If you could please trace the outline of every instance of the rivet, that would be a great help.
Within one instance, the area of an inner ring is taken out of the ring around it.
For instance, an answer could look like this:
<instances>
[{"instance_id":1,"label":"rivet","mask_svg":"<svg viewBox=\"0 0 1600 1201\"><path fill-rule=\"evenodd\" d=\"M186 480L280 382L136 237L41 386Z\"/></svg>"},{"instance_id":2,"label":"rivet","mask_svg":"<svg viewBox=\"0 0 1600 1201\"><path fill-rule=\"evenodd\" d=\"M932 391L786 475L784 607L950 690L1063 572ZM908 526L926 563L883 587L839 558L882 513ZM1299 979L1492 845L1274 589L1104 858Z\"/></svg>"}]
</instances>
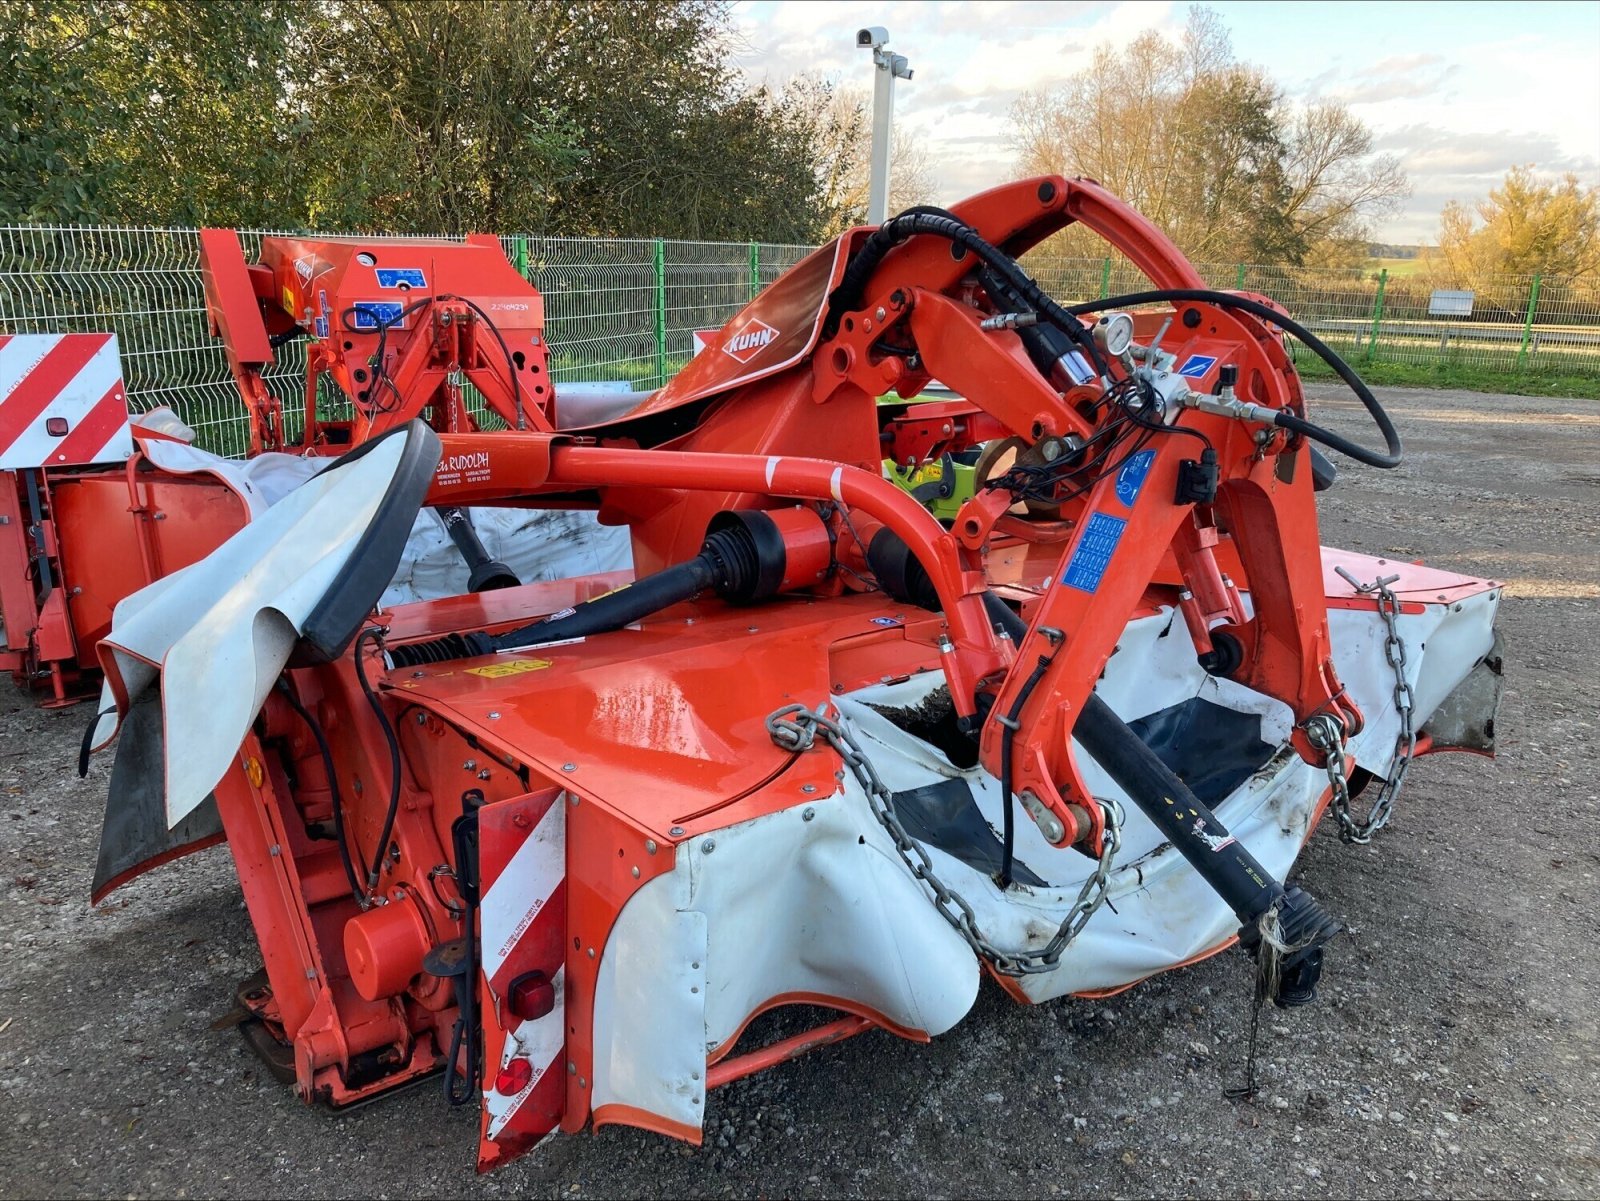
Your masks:
<instances>
[{"instance_id":1,"label":"rivet","mask_svg":"<svg viewBox=\"0 0 1600 1201\"><path fill-rule=\"evenodd\" d=\"M657 843L652 839L647 839L645 843L645 848L648 854L653 855L657 853Z\"/></svg>"},{"instance_id":2,"label":"rivet","mask_svg":"<svg viewBox=\"0 0 1600 1201\"><path fill-rule=\"evenodd\" d=\"M634 879L640 878L641 873L639 867L635 866L631 869L631 874Z\"/></svg>"},{"instance_id":3,"label":"rivet","mask_svg":"<svg viewBox=\"0 0 1600 1201\"><path fill-rule=\"evenodd\" d=\"M803 821L808 822L812 821L815 816L815 810L811 807L807 807L802 814Z\"/></svg>"},{"instance_id":4,"label":"rivet","mask_svg":"<svg viewBox=\"0 0 1600 1201\"><path fill-rule=\"evenodd\" d=\"M697 960L696 962L692 962L691 967L693 970L697 970L700 968L700 964Z\"/></svg>"},{"instance_id":5,"label":"rivet","mask_svg":"<svg viewBox=\"0 0 1600 1201\"><path fill-rule=\"evenodd\" d=\"M487 715L488 719L493 720L499 720L501 716L500 711L490 711Z\"/></svg>"},{"instance_id":6,"label":"rivet","mask_svg":"<svg viewBox=\"0 0 1600 1201\"><path fill-rule=\"evenodd\" d=\"M714 852L716 845L715 840L711 839L707 839L702 845L703 854L710 854Z\"/></svg>"},{"instance_id":7,"label":"rivet","mask_svg":"<svg viewBox=\"0 0 1600 1201\"><path fill-rule=\"evenodd\" d=\"M413 679L422 678L425 674L422 670L417 670L410 674ZM418 724L423 724L425 721L425 715L419 712L417 719Z\"/></svg>"},{"instance_id":8,"label":"rivet","mask_svg":"<svg viewBox=\"0 0 1600 1201\"><path fill-rule=\"evenodd\" d=\"M568 1074L572 1075L576 1075L576 1066L574 1062L569 1061L567 1068Z\"/></svg>"},{"instance_id":9,"label":"rivet","mask_svg":"<svg viewBox=\"0 0 1600 1201\"><path fill-rule=\"evenodd\" d=\"M270 856L275 857L281 856L281 848L280 844L272 844L269 848L269 852Z\"/></svg>"},{"instance_id":10,"label":"rivet","mask_svg":"<svg viewBox=\"0 0 1600 1201\"><path fill-rule=\"evenodd\" d=\"M421 725L426 724L426 714L420 711L416 716L416 724ZM414 673L414 675L419 675L422 673Z\"/></svg>"},{"instance_id":11,"label":"rivet","mask_svg":"<svg viewBox=\"0 0 1600 1201\"><path fill-rule=\"evenodd\" d=\"M305 974L307 979L312 980L316 980L316 970L313 968L307 968Z\"/></svg>"},{"instance_id":12,"label":"rivet","mask_svg":"<svg viewBox=\"0 0 1600 1201\"><path fill-rule=\"evenodd\" d=\"M485 781L490 779L492 772L486 768L480 770L478 773L478 778Z\"/></svg>"},{"instance_id":13,"label":"rivet","mask_svg":"<svg viewBox=\"0 0 1600 1201\"><path fill-rule=\"evenodd\" d=\"M886 318L886 310L880 306L875 311L875 319L881 322Z\"/></svg>"},{"instance_id":14,"label":"rivet","mask_svg":"<svg viewBox=\"0 0 1600 1201\"><path fill-rule=\"evenodd\" d=\"M579 1079L580 1089L587 1089L587 1082L585 1078L580 1077Z\"/></svg>"},{"instance_id":15,"label":"rivet","mask_svg":"<svg viewBox=\"0 0 1600 1201\"><path fill-rule=\"evenodd\" d=\"M681 837L684 833L684 829L679 826L675 826L670 829L669 834L674 837Z\"/></svg>"},{"instance_id":16,"label":"rivet","mask_svg":"<svg viewBox=\"0 0 1600 1201\"><path fill-rule=\"evenodd\" d=\"M698 994L699 990L699 986L691 986L691 994Z\"/></svg>"},{"instance_id":17,"label":"rivet","mask_svg":"<svg viewBox=\"0 0 1600 1201\"><path fill-rule=\"evenodd\" d=\"M816 793L816 785L808 783L802 786L802 792L809 794Z\"/></svg>"},{"instance_id":18,"label":"rivet","mask_svg":"<svg viewBox=\"0 0 1600 1201\"><path fill-rule=\"evenodd\" d=\"M748 632L753 634L759 632L759 627L753 625L747 627L747 632Z\"/></svg>"},{"instance_id":19,"label":"rivet","mask_svg":"<svg viewBox=\"0 0 1600 1201\"><path fill-rule=\"evenodd\" d=\"M463 770L470 771L475 769L477 765L475 759L468 759L463 764Z\"/></svg>"},{"instance_id":20,"label":"rivet","mask_svg":"<svg viewBox=\"0 0 1600 1201\"><path fill-rule=\"evenodd\" d=\"M362 780L357 776L353 781L353 790L356 796L361 796L364 790Z\"/></svg>"},{"instance_id":21,"label":"rivet","mask_svg":"<svg viewBox=\"0 0 1600 1201\"><path fill-rule=\"evenodd\" d=\"M562 765L562 770L569 773L575 771L578 766L574 763L569 762Z\"/></svg>"},{"instance_id":22,"label":"rivet","mask_svg":"<svg viewBox=\"0 0 1600 1201\"><path fill-rule=\"evenodd\" d=\"M587 951L587 956L592 959L595 957L596 953L595 949L591 946Z\"/></svg>"},{"instance_id":23,"label":"rivet","mask_svg":"<svg viewBox=\"0 0 1600 1201\"><path fill-rule=\"evenodd\" d=\"M691 1079L697 1081L700 1079L700 1073L697 1071L691 1071Z\"/></svg>"}]
</instances>

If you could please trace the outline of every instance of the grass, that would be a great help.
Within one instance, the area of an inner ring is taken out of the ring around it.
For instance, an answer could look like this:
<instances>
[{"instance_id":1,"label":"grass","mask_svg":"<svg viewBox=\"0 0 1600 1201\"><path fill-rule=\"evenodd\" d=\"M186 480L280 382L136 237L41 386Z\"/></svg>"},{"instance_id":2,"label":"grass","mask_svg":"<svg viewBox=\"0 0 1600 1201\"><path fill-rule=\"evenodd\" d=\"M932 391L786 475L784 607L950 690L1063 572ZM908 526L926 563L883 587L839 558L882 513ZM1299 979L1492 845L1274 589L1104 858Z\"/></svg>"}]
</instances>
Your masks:
<instances>
[{"instance_id":1,"label":"grass","mask_svg":"<svg viewBox=\"0 0 1600 1201\"><path fill-rule=\"evenodd\" d=\"M1377 360L1366 364L1357 354L1350 362L1360 376L1370 385L1427 388L1446 388L1503 394L1600 400L1600 376L1535 369L1520 371L1498 371L1476 366L1448 362L1424 365ZM1313 355L1301 353L1295 366L1305 380L1335 379L1333 371Z\"/></svg>"},{"instance_id":2,"label":"grass","mask_svg":"<svg viewBox=\"0 0 1600 1201\"><path fill-rule=\"evenodd\" d=\"M1403 258L1387 257L1389 258L1375 258L1368 261L1368 269L1374 273L1381 269L1386 270L1390 279L1413 277L1421 274L1424 262L1421 257Z\"/></svg>"}]
</instances>

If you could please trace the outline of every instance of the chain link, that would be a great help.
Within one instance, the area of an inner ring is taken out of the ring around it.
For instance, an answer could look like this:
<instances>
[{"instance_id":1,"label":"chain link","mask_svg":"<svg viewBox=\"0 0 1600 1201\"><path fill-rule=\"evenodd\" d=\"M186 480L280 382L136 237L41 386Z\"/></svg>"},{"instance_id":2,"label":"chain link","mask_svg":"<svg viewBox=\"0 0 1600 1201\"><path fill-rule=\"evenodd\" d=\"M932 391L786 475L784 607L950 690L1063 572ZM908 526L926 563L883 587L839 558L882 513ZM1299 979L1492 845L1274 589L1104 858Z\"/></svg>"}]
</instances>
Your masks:
<instances>
[{"instance_id":1,"label":"chain link","mask_svg":"<svg viewBox=\"0 0 1600 1201\"><path fill-rule=\"evenodd\" d=\"M1018 977L1053 972L1065 950L1106 900L1111 868L1121 845L1123 810L1116 800L1098 800L1104 815L1102 850L1096 866L1049 943L1041 950L1010 951L995 947L978 927L974 909L966 899L941 881L925 848L907 832L895 812L893 796L851 733L835 720L826 716L822 705L814 712L800 704L791 704L768 715L765 725L775 745L797 754L812 748L819 730L849 768L866 793L874 815L888 833L907 868L931 890L934 906L979 957L989 962L999 974Z\"/></svg>"},{"instance_id":2,"label":"chain link","mask_svg":"<svg viewBox=\"0 0 1600 1201\"><path fill-rule=\"evenodd\" d=\"M1309 741L1327 755L1327 770L1333 794L1331 808L1340 829L1340 838L1348 844L1365 844L1388 823L1414 754L1417 740L1413 722L1414 694L1407 678L1407 649L1397 627L1402 605L1388 586L1399 579L1399 575L1381 576L1370 583L1361 583L1341 565L1335 569L1360 595L1373 596L1386 630L1385 657L1395 677L1393 700L1400 722L1395 758L1388 778L1384 780L1365 820L1357 820L1351 813L1342 724L1330 714L1314 717L1305 724Z\"/></svg>"}]
</instances>

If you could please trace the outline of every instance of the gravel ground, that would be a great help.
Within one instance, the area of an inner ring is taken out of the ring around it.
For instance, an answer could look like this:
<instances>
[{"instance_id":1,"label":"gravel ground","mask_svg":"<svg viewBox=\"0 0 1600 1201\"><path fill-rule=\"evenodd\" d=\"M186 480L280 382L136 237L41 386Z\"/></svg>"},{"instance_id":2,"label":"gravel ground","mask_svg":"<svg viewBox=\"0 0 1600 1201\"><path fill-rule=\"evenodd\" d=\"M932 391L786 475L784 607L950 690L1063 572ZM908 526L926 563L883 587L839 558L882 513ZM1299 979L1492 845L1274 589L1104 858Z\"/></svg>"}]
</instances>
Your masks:
<instances>
[{"instance_id":1,"label":"gravel ground","mask_svg":"<svg viewBox=\"0 0 1600 1201\"><path fill-rule=\"evenodd\" d=\"M1600 1192L1600 971L1593 921L1600 867L1600 754L1594 697L1600 612L1600 409L1583 402L1395 389L1384 393L1410 445L1405 467L1386 474L1350 465L1323 504L1325 541L1508 581L1501 622L1509 647L1499 762L1445 755L1420 762L1391 826L1373 847L1347 848L1324 826L1301 861L1304 881L1353 931L1335 945L1317 1006L1261 1018L1261 1094L1242 1104L1222 1094L1241 1079L1249 1020L1247 962L1235 951L1107 1000L1018 1008L988 986L964 1023L926 1048L875 1032L712 1094L703 1150L628 1129L562 1140L486 1179L471 1174L477 1114L446 1109L433 1083L344 1116L303 1107L264 1073L233 1030L212 1027L259 958L226 850L213 850L150 874L93 909L87 899L109 758L80 782L71 770L86 709L47 713L0 686L0 887L6 903L0 937L0 1194L7 1196L880 1195L1593 1196ZM1317 412L1344 431L1368 437L1356 405L1319 386Z\"/></svg>"}]
</instances>

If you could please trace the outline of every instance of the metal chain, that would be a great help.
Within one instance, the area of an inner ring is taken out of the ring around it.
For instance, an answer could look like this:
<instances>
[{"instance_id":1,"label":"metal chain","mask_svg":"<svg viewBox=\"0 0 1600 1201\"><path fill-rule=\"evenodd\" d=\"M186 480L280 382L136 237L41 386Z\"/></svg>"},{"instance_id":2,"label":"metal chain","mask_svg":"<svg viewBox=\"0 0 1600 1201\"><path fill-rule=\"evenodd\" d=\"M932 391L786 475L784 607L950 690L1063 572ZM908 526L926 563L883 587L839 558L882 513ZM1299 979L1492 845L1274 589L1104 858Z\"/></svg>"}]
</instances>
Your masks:
<instances>
[{"instance_id":1,"label":"metal chain","mask_svg":"<svg viewBox=\"0 0 1600 1201\"><path fill-rule=\"evenodd\" d=\"M1120 848L1123 812L1116 800L1098 800L1104 815L1102 849L1095 870L1086 881L1053 938L1042 950L1009 951L995 947L977 926L975 910L967 900L939 880L928 852L907 832L895 812L893 796L853 736L839 722L826 716L822 705L814 712L800 704L791 704L768 715L765 725L775 745L797 754L812 748L819 730L855 776L866 793L872 812L891 838L909 871L931 889L934 906L980 958L989 961L997 972L1010 976L1041 974L1055 970L1064 951L1106 900L1111 867Z\"/></svg>"},{"instance_id":2,"label":"metal chain","mask_svg":"<svg viewBox=\"0 0 1600 1201\"><path fill-rule=\"evenodd\" d=\"M1308 739L1328 756L1327 770L1333 794L1331 809L1340 828L1340 839L1350 844L1365 844L1388 823L1415 751L1417 739L1413 721L1414 693L1407 679L1408 658L1405 644L1397 626L1402 604L1388 586L1400 578L1397 574L1378 578L1370 583L1361 583L1341 565L1335 569L1359 595L1375 596L1377 611L1386 628L1385 657L1396 679L1392 698L1401 723L1393 766L1364 820L1358 820L1351 814L1344 749L1344 727L1331 715L1322 715L1306 723Z\"/></svg>"}]
</instances>

